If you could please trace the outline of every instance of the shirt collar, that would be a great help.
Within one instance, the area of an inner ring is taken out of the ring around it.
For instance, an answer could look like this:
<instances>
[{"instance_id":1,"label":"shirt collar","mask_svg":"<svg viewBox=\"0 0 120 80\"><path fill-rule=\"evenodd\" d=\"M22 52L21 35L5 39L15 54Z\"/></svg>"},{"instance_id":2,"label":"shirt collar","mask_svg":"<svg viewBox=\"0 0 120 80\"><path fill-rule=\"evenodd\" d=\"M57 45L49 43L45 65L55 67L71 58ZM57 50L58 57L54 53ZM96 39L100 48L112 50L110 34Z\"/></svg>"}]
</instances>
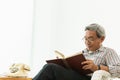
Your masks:
<instances>
[{"instance_id":1,"label":"shirt collar","mask_svg":"<svg viewBox=\"0 0 120 80\"><path fill-rule=\"evenodd\" d=\"M89 51L87 48L82 51L84 53L91 53L89 54L96 52L100 52L104 51L104 47L102 45L100 48L95 51Z\"/></svg>"}]
</instances>

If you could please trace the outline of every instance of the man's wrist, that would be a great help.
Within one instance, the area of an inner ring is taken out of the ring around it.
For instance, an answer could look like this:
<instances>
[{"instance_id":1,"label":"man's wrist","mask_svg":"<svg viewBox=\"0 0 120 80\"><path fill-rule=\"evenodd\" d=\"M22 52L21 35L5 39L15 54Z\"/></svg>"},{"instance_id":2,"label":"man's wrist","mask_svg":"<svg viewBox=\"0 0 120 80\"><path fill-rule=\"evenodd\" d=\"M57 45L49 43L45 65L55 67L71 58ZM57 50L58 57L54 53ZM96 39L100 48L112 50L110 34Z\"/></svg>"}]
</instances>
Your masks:
<instances>
[{"instance_id":1,"label":"man's wrist","mask_svg":"<svg viewBox=\"0 0 120 80\"><path fill-rule=\"evenodd\" d=\"M98 70L102 70L101 69L100 65L96 65L98 66Z\"/></svg>"}]
</instances>

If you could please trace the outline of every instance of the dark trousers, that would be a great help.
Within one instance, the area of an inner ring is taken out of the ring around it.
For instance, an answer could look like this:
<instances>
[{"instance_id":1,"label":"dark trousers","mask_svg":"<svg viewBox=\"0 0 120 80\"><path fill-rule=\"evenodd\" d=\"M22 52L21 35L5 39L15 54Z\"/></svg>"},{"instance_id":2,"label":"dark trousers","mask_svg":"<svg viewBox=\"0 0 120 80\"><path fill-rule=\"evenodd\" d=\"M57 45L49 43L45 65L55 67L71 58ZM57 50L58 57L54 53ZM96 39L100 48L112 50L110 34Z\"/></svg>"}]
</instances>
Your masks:
<instances>
[{"instance_id":1,"label":"dark trousers","mask_svg":"<svg viewBox=\"0 0 120 80\"><path fill-rule=\"evenodd\" d=\"M91 78L92 77L86 76L80 75L80 74L72 70L68 69L67 69L56 64L50 63L45 65L44 66L42 70L41 68L41 71L32 79L35 80L90 80Z\"/></svg>"}]
</instances>

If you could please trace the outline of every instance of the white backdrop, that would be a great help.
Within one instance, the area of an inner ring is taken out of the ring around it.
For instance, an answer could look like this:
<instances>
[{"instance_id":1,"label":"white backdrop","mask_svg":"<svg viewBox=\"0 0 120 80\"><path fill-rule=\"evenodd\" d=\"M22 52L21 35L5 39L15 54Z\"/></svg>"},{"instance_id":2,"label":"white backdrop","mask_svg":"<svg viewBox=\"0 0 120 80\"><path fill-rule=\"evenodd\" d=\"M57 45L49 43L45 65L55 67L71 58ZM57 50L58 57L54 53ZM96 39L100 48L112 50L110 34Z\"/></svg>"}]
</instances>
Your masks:
<instances>
[{"instance_id":1,"label":"white backdrop","mask_svg":"<svg viewBox=\"0 0 120 80\"><path fill-rule=\"evenodd\" d=\"M0 0L0 74L4 74L3 73L8 71L9 66L14 63L25 63L31 66L31 50L32 34L33 17L33 0Z\"/></svg>"},{"instance_id":2,"label":"white backdrop","mask_svg":"<svg viewBox=\"0 0 120 80\"><path fill-rule=\"evenodd\" d=\"M120 24L119 25L120 17L120 8L119 10L120 5L120 1L118 0L35 0L35 8L34 27L34 34L33 32L34 37L32 49L34 54L33 55L33 73L37 73L42 67L46 62L44 61L47 59L55 58L54 54L54 50L58 50L65 54L66 55L70 55L82 50L85 46L82 40L82 38L84 35L84 27L92 23L97 23L103 26L106 30L107 37L103 44L104 44L104 46L110 47L114 49L120 54L119 42L120 40L119 34L120 34L119 28Z\"/></svg>"},{"instance_id":3,"label":"white backdrop","mask_svg":"<svg viewBox=\"0 0 120 80\"><path fill-rule=\"evenodd\" d=\"M119 0L1 0L0 3L0 54L1 52L0 61L0 66L1 66L0 70L0 74L6 71L6 70L10 64L17 62L22 62L26 63L30 65L32 69L32 76L34 76L42 67L46 62L45 61L46 59L50 59L55 58L54 51L54 50L58 50L65 54L67 57L67 55L71 55L85 48L84 41L83 43L82 39L84 35L84 27L92 23L97 23L103 26L106 30L107 37L103 44L116 50L118 54L120 54L119 43L120 39L119 36L120 32L119 29L120 23L119 25L120 17L120 8L119 10L120 5L118 4L120 4Z\"/></svg>"}]
</instances>

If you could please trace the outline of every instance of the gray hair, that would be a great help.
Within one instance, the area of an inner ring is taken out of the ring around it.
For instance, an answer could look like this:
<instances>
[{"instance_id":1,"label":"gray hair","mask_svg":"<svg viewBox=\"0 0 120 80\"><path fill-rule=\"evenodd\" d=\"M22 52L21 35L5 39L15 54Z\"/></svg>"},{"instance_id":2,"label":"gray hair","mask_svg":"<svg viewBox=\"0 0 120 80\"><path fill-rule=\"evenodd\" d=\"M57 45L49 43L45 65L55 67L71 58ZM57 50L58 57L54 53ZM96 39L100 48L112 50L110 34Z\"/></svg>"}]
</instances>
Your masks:
<instances>
[{"instance_id":1,"label":"gray hair","mask_svg":"<svg viewBox=\"0 0 120 80\"><path fill-rule=\"evenodd\" d=\"M98 38L103 37L101 36L105 37L106 35L105 36L105 31L103 27L98 24L94 23L92 24L91 24L87 26L86 25L85 31L88 30L96 31L96 34Z\"/></svg>"}]
</instances>

